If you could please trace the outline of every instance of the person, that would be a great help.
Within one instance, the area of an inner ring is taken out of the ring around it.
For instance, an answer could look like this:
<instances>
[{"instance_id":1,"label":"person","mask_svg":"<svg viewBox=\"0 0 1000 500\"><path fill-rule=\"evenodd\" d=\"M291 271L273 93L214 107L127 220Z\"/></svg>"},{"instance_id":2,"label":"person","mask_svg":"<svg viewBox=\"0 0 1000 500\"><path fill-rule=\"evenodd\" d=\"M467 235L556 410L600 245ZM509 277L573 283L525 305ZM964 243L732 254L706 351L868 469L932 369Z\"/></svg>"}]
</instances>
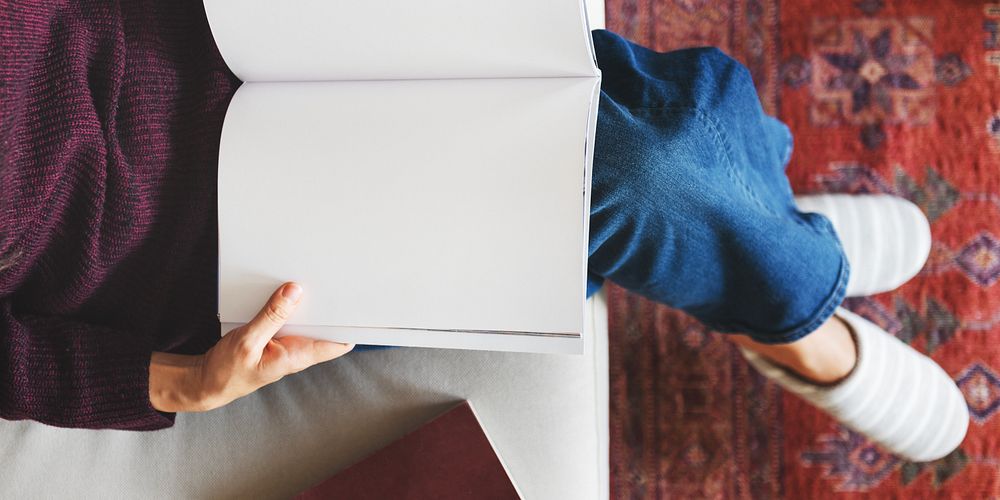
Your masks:
<instances>
[{"instance_id":1,"label":"person","mask_svg":"<svg viewBox=\"0 0 1000 500\"><path fill-rule=\"evenodd\" d=\"M56 426L148 430L171 426L177 412L212 410L306 367L344 355L355 346L293 337L273 338L305 292L293 282L280 286L250 323L219 339L215 305L216 242L215 173L219 135L227 103L239 84L215 49L199 3L97 5L85 8L40 2L12 7L0 27L21 26L17 36L0 37L0 52L11 55L0 68L0 231L0 418L35 420ZM701 48L658 53L605 30L595 30L592 35L602 79L594 158L587 292L590 297L607 279L653 300L684 310L733 341L751 364L769 378L895 453L914 461L937 459L954 449L964 437L969 415L959 389L939 366L868 321L840 307L844 297L890 291L920 271L930 247L929 225L917 207L904 200L883 196L816 195L794 198L784 172L793 148L789 128L763 112L748 70L717 49Z\"/></svg>"}]
</instances>

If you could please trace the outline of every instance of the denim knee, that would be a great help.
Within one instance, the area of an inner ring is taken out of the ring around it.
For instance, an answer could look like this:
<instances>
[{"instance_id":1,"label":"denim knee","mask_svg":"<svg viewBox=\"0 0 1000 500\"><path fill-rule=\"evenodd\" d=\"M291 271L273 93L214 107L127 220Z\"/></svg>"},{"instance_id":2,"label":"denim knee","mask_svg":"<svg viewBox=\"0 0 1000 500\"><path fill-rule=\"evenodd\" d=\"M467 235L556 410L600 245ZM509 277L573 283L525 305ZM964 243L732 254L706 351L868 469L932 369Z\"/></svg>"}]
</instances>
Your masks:
<instances>
[{"instance_id":1,"label":"denim knee","mask_svg":"<svg viewBox=\"0 0 1000 500\"><path fill-rule=\"evenodd\" d=\"M744 65L717 48L711 47L690 49L693 67L692 72L694 76L690 80L693 103L700 109L706 110L724 107L723 113L730 108L751 108L756 111L760 109L759 98L750 72Z\"/></svg>"},{"instance_id":2,"label":"denim knee","mask_svg":"<svg viewBox=\"0 0 1000 500\"><path fill-rule=\"evenodd\" d=\"M759 109L759 102L750 72L746 67L717 48L711 47L690 48L660 53L634 43L614 33L604 30L593 30L593 37L598 65L607 76L602 82L602 89L615 101L629 108L679 106L709 110L717 108L744 109L755 106Z\"/></svg>"}]
</instances>

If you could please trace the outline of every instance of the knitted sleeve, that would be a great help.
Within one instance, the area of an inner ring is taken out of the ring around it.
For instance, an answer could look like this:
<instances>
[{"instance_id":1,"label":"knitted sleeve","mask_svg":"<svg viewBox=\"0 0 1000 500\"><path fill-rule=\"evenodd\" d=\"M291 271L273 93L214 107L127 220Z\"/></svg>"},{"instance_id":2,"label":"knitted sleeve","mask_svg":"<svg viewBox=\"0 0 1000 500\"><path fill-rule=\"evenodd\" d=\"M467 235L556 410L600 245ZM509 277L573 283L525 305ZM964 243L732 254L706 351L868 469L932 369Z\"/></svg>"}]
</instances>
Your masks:
<instances>
[{"instance_id":1,"label":"knitted sleeve","mask_svg":"<svg viewBox=\"0 0 1000 500\"><path fill-rule=\"evenodd\" d=\"M201 0L73 1L25 0L0 6L0 419L31 419L55 426L147 430L172 426L174 415L151 408L148 390L151 351L199 354L217 342L216 166L221 127L228 103L240 82L229 72L215 46Z\"/></svg>"},{"instance_id":2,"label":"knitted sleeve","mask_svg":"<svg viewBox=\"0 0 1000 500\"><path fill-rule=\"evenodd\" d=\"M135 337L111 329L74 320L18 313L8 299L0 305L0 418L11 420L29 419L60 427L136 430L152 430L173 426L175 414L161 412L152 407L148 396L150 349L135 342Z\"/></svg>"}]
</instances>

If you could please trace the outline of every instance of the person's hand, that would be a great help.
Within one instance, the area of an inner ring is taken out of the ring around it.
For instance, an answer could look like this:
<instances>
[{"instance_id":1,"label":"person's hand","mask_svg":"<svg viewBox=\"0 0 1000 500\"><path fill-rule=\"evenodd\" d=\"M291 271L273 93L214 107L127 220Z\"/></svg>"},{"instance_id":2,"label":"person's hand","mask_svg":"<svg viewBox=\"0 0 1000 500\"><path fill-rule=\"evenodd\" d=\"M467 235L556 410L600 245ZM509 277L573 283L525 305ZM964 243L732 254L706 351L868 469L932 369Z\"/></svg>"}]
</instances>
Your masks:
<instances>
[{"instance_id":1,"label":"person's hand","mask_svg":"<svg viewBox=\"0 0 1000 500\"><path fill-rule=\"evenodd\" d=\"M204 355L194 356L155 352L151 356L149 389L151 405L155 408L165 412L206 411L219 407L280 379L286 375L298 372L310 366L339 357L353 349L354 345L310 339L297 336L274 337L298 304L302 293L301 287L293 283L286 283L276 290L261 311L247 324L229 332Z\"/></svg>"}]
</instances>

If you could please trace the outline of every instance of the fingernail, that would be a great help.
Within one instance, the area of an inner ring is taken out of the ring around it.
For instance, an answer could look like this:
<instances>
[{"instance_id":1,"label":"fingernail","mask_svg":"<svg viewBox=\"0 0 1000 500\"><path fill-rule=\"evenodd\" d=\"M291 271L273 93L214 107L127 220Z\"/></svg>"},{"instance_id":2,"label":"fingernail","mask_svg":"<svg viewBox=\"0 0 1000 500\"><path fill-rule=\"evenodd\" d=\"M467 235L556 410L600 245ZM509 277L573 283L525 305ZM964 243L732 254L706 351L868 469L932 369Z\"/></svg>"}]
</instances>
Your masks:
<instances>
[{"instance_id":1,"label":"fingernail","mask_svg":"<svg viewBox=\"0 0 1000 500\"><path fill-rule=\"evenodd\" d=\"M282 297L287 301L293 303L297 301L301 296L302 292L302 288L298 285L294 283L290 283L285 286L282 291Z\"/></svg>"}]
</instances>

